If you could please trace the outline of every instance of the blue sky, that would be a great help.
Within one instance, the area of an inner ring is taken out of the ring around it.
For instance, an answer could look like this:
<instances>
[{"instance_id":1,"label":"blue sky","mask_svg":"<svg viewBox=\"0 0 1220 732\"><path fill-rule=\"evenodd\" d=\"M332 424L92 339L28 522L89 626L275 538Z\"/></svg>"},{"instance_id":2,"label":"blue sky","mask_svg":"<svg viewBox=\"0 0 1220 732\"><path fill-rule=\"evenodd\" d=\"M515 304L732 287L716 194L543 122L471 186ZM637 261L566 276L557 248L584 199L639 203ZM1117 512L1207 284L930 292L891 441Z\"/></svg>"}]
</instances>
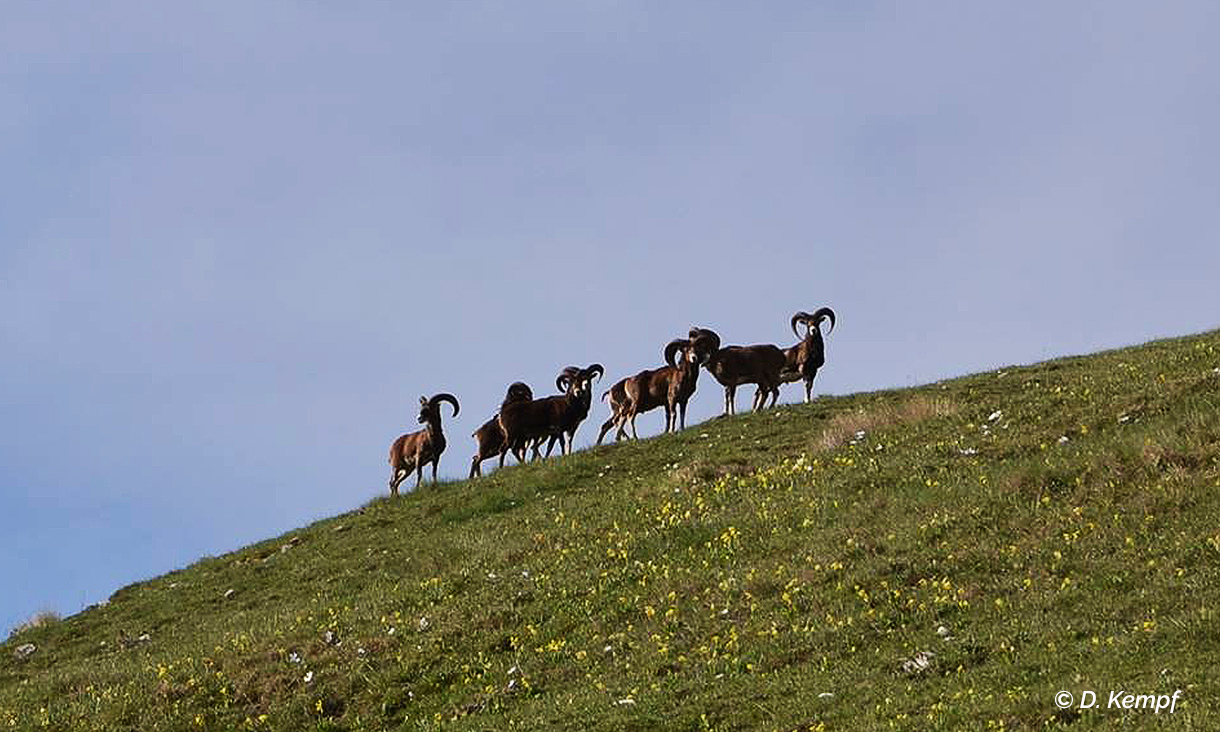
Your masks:
<instances>
[{"instance_id":1,"label":"blue sky","mask_svg":"<svg viewBox=\"0 0 1220 732\"><path fill-rule=\"evenodd\" d=\"M715 328L727 343L791 342L790 313L830 304L841 316L817 390L825 394L877 389L1213 328L1217 318L1220 79L1220 7L1213 3L770 3L761 8L709 3L214 3L198 6L68 2L7 4L0 31L0 492L7 522L0 538L0 632L43 608L71 614L127 584L360 505L385 491L387 445L415 423L418 396L449 390L461 399L461 416L446 422L445 476L464 476L474 447L468 434L493 413L508 383L523 379L545 394L564 365L603 362L609 382L661 362L661 346L695 324ZM718 414L722 394L705 373L687 424ZM599 403L576 439L587 446L607 413ZM639 419L642 434L660 430L659 412Z\"/></svg>"}]
</instances>

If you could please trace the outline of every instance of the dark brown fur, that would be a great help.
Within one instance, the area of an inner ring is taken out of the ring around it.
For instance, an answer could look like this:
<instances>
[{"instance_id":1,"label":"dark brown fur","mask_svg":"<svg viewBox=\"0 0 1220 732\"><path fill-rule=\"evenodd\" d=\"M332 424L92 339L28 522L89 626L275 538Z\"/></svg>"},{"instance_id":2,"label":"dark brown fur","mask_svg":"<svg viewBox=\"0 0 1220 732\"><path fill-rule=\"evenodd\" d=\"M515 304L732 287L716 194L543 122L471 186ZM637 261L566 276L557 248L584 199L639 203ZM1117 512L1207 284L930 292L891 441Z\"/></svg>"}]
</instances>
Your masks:
<instances>
[{"instance_id":1,"label":"dark brown fur","mask_svg":"<svg viewBox=\"0 0 1220 732\"><path fill-rule=\"evenodd\" d=\"M576 417L582 409L587 415L588 405L583 403L590 381L584 378L572 378L570 369L581 370L576 367L569 367L557 377L557 385L566 390L564 394L533 400L516 402L504 406L497 417L504 434L504 441L501 446L499 465L503 464L506 455L511 449L519 461L523 460L526 446L534 441L554 437L561 441L561 454L567 454L571 445L566 440L565 426L583 419L583 415ZM534 451L537 455L537 443Z\"/></svg>"},{"instance_id":2,"label":"dark brown fur","mask_svg":"<svg viewBox=\"0 0 1220 732\"><path fill-rule=\"evenodd\" d=\"M786 363L780 375L782 383L789 383L803 379L805 388L805 400L808 404L811 400L813 383L818 371L825 363L825 349L823 335L820 330L820 324L823 319L829 319L830 325L827 335L834 329L836 318L834 312L828 307L823 307L811 314L802 311L793 315L791 323L794 332L802 341L785 350ZM806 327L806 333L802 338L797 325L803 323Z\"/></svg>"},{"instance_id":3,"label":"dark brown fur","mask_svg":"<svg viewBox=\"0 0 1220 732\"><path fill-rule=\"evenodd\" d=\"M477 440L477 451L473 457L469 477L481 476L481 463L486 460L499 454L503 445L504 435L499 423L499 411L471 435ZM516 382L509 386L504 400L501 405L501 410L506 405L514 402L532 400L533 394L529 386L521 382Z\"/></svg>"},{"instance_id":4,"label":"dark brown fur","mask_svg":"<svg viewBox=\"0 0 1220 732\"><path fill-rule=\"evenodd\" d=\"M773 406L778 398L781 372L786 362L785 352L771 344L719 347L720 338L714 331L693 327L690 331L691 337L702 336L713 341L717 346L704 365L717 381L725 387L725 414L735 414L735 393L737 386L744 384L758 384L758 389L755 395L752 408L756 410L764 407L769 395Z\"/></svg>"},{"instance_id":5,"label":"dark brown fur","mask_svg":"<svg viewBox=\"0 0 1220 732\"><path fill-rule=\"evenodd\" d=\"M629 425L632 438L638 439L635 423L636 415L664 406L666 417L665 433L684 429L686 405L696 389L699 368L713 349L713 344L704 337L690 339L679 339L669 342L664 351L667 366L642 371L617 383L607 392L611 397L612 418L602 425L599 443L611 426L617 425L616 441L625 436Z\"/></svg>"}]
</instances>

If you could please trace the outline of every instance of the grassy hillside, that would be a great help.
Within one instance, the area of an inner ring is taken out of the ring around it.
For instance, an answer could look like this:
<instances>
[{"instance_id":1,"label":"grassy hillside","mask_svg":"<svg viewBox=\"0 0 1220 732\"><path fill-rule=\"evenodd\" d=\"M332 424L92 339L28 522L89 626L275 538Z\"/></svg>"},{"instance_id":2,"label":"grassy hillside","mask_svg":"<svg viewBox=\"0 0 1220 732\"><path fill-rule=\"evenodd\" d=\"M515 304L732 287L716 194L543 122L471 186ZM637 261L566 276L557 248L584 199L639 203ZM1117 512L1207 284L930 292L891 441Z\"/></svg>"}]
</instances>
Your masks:
<instances>
[{"instance_id":1,"label":"grassy hillside","mask_svg":"<svg viewBox=\"0 0 1220 732\"><path fill-rule=\"evenodd\" d=\"M1123 350L984 373L915 389L837 397L696 425L681 434L603 448L372 502L361 509L116 592L107 604L19 633L0 647L0 729L112 730L653 729L712 730L1220 728L1220 335L1216 332ZM1095 690L1103 707L1111 690L1182 695L1174 711L1056 708L1055 692ZM35 652L18 659L18 646L33 643ZM705 374L700 388L719 389Z\"/></svg>"}]
</instances>

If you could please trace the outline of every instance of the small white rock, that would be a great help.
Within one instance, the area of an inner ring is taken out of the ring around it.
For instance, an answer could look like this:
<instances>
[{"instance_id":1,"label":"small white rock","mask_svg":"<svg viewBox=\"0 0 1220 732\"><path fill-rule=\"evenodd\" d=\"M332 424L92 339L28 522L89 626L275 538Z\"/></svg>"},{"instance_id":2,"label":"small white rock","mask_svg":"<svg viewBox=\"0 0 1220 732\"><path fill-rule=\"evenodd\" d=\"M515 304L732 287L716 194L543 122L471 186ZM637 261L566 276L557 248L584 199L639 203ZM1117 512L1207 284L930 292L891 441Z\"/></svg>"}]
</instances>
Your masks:
<instances>
[{"instance_id":1,"label":"small white rock","mask_svg":"<svg viewBox=\"0 0 1220 732\"><path fill-rule=\"evenodd\" d=\"M818 694L819 699L820 698L829 698L834 696L834 694L830 692L823 692Z\"/></svg>"},{"instance_id":2,"label":"small white rock","mask_svg":"<svg viewBox=\"0 0 1220 732\"><path fill-rule=\"evenodd\" d=\"M1061 436L1058 440L1058 444L1064 444L1068 442L1069 438L1065 435L1066 436Z\"/></svg>"},{"instance_id":3,"label":"small white rock","mask_svg":"<svg viewBox=\"0 0 1220 732\"><path fill-rule=\"evenodd\" d=\"M628 698L621 699L616 702L617 705L633 705L637 702L632 698L628 697Z\"/></svg>"},{"instance_id":4,"label":"small white rock","mask_svg":"<svg viewBox=\"0 0 1220 732\"><path fill-rule=\"evenodd\" d=\"M228 599L231 597L235 594L235 590L231 588L230 587L223 595L224 599Z\"/></svg>"},{"instance_id":5,"label":"small white rock","mask_svg":"<svg viewBox=\"0 0 1220 732\"><path fill-rule=\"evenodd\" d=\"M430 624L426 617L421 617L418 624L418 627L420 631L426 630Z\"/></svg>"},{"instance_id":6,"label":"small white rock","mask_svg":"<svg viewBox=\"0 0 1220 732\"><path fill-rule=\"evenodd\" d=\"M909 674L920 673L927 670L930 666L935 654L929 651L921 651L909 660L904 661L901 665L902 672Z\"/></svg>"},{"instance_id":7,"label":"small white rock","mask_svg":"<svg viewBox=\"0 0 1220 732\"><path fill-rule=\"evenodd\" d=\"M992 413L988 416L988 421L993 422L1001 418L1003 414L1001 410L997 410Z\"/></svg>"},{"instance_id":8,"label":"small white rock","mask_svg":"<svg viewBox=\"0 0 1220 732\"><path fill-rule=\"evenodd\" d=\"M14 654L18 659L23 659L27 658L34 653L37 649L36 645L32 643L26 643L19 646L15 649Z\"/></svg>"},{"instance_id":9,"label":"small white rock","mask_svg":"<svg viewBox=\"0 0 1220 732\"><path fill-rule=\"evenodd\" d=\"M304 682L308 684L312 682L315 673L311 670L306 673L303 678Z\"/></svg>"}]
</instances>

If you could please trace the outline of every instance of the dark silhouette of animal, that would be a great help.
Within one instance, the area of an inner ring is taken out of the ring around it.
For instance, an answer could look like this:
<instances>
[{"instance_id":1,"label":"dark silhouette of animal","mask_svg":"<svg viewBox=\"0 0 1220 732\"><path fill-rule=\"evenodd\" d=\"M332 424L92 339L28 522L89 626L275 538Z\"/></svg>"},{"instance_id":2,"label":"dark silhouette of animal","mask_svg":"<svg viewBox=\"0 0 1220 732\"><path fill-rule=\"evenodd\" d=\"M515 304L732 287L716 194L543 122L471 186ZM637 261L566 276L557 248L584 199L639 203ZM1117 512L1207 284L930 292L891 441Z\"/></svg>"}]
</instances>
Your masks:
<instances>
[{"instance_id":1,"label":"dark silhouette of animal","mask_svg":"<svg viewBox=\"0 0 1220 732\"><path fill-rule=\"evenodd\" d=\"M804 379L805 403L810 402L814 380L818 371L825 363L825 348L823 336L820 330L820 323L828 318L830 326L825 335L833 331L836 323L835 311L828 307L822 307L811 314L801 311L793 315L791 321L792 330L801 341L795 345L785 350L785 365L779 376L783 383L789 383ZM798 325L803 325L807 328L804 335L799 332Z\"/></svg>"},{"instance_id":2,"label":"dark silhouette of animal","mask_svg":"<svg viewBox=\"0 0 1220 732\"><path fill-rule=\"evenodd\" d=\"M591 389L594 381L604 375L604 368L601 364L593 363L583 369L573 366L566 367L556 381L557 388L566 393L577 386L577 382L581 382L579 399L571 408L564 412L563 417L558 425L558 433L552 433L547 444L546 454L549 458L555 442L560 442L561 454L564 454L563 437L567 438L567 453L571 453L575 433L579 426L588 415L591 404Z\"/></svg>"},{"instance_id":3,"label":"dark silhouette of animal","mask_svg":"<svg viewBox=\"0 0 1220 732\"><path fill-rule=\"evenodd\" d=\"M575 419L576 425L584 416L576 417L579 413L587 414L588 408L585 397L590 381L586 378L573 378L572 374L582 371L577 367L568 367L556 379L557 386L565 390L563 394L532 400L518 401L502 406L498 419L505 437L501 446L499 465L503 466L505 455L511 450L522 462L526 446L533 441L553 437L560 438L562 454L567 454L568 448L565 430ZM602 367L594 364L599 372Z\"/></svg>"},{"instance_id":4,"label":"dark silhouette of animal","mask_svg":"<svg viewBox=\"0 0 1220 732\"><path fill-rule=\"evenodd\" d=\"M753 410L762 409L769 395L773 406L778 398L781 372L786 361L784 352L777 346L768 344L720 347L720 337L713 331L703 328L691 328L690 338L703 337L715 344L715 348L703 365L725 389L725 414L735 414L735 393L737 386L744 384L756 384L758 388L753 401Z\"/></svg>"},{"instance_id":5,"label":"dark silhouette of animal","mask_svg":"<svg viewBox=\"0 0 1220 732\"><path fill-rule=\"evenodd\" d=\"M499 411L471 435L477 440L477 450L472 459L469 477L481 476L481 463L486 460L500 453L504 438L504 434L499 423ZM515 382L509 386L501 407L516 402L533 400L533 393L529 386L522 382Z\"/></svg>"}]
</instances>

